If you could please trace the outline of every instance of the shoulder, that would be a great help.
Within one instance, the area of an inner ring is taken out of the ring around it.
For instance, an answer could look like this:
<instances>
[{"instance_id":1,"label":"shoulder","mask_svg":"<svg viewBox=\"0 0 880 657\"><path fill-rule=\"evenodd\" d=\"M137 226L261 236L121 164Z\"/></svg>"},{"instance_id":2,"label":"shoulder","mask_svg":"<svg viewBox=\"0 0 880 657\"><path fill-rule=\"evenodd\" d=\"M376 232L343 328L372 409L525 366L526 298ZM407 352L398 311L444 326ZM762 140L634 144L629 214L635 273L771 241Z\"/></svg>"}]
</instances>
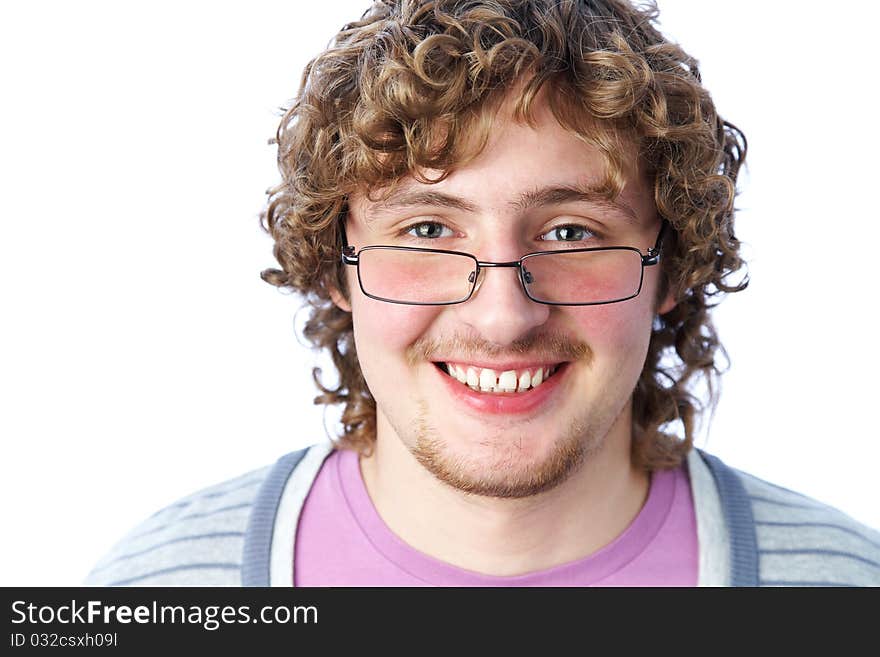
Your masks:
<instances>
[{"instance_id":1,"label":"shoulder","mask_svg":"<svg viewBox=\"0 0 880 657\"><path fill-rule=\"evenodd\" d=\"M856 521L841 511L804 495L725 465L715 457L705 455L715 475L728 525L753 532L753 546L756 554L757 580L759 584L790 586L857 585L880 586L880 532Z\"/></svg>"},{"instance_id":2,"label":"shoulder","mask_svg":"<svg viewBox=\"0 0 880 657\"><path fill-rule=\"evenodd\" d=\"M273 468L268 466L191 494L155 513L126 535L95 567L85 580L86 585L114 586L141 585L206 585L210 586L239 585L244 539L252 508L263 483Z\"/></svg>"}]
</instances>

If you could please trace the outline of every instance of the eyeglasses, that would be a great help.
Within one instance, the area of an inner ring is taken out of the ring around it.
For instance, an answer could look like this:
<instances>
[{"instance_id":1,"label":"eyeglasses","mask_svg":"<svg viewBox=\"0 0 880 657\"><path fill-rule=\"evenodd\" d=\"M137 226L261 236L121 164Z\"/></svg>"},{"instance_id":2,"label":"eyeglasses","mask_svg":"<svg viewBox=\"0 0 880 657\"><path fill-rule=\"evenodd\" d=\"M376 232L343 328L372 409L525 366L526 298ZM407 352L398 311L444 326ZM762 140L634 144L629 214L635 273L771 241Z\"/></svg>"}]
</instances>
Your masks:
<instances>
[{"instance_id":1,"label":"eyeglasses","mask_svg":"<svg viewBox=\"0 0 880 657\"><path fill-rule=\"evenodd\" d=\"M583 306L621 302L636 297L641 291L645 267L657 265L660 259L661 244L666 227L664 219L654 247L644 254L634 247L620 246L585 248L528 253L515 262L482 262L469 253L436 249L396 246L366 246L359 250L348 244L343 227L342 261L345 265L356 266L360 288L367 297L391 303L414 305L453 305L469 300L479 285L484 269L498 267L516 268L525 294L533 301L546 305Z\"/></svg>"}]
</instances>

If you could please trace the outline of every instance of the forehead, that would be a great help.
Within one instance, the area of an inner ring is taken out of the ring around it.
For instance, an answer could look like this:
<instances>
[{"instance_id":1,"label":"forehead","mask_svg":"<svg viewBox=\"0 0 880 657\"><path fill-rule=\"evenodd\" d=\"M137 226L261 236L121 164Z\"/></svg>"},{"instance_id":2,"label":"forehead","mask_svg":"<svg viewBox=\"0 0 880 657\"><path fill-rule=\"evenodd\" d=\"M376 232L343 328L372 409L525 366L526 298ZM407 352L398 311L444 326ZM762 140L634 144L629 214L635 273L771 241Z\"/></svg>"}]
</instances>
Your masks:
<instances>
[{"instance_id":1,"label":"forehead","mask_svg":"<svg viewBox=\"0 0 880 657\"><path fill-rule=\"evenodd\" d=\"M420 170L418 176L408 175L384 187L357 191L349 196L350 209L355 218L368 222L401 208L427 205L438 206L463 212L523 211L536 205L573 202L579 191L581 201L630 208L638 218L653 214L653 198L637 157L638 150L634 143L626 143L618 153L620 166L614 167L600 148L559 124L545 102L535 106L530 123L514 119L509 108L503 106L492 119L486 144L472 160L454 168L444 179L440 171Z\"/></svg>"}]
</instances>

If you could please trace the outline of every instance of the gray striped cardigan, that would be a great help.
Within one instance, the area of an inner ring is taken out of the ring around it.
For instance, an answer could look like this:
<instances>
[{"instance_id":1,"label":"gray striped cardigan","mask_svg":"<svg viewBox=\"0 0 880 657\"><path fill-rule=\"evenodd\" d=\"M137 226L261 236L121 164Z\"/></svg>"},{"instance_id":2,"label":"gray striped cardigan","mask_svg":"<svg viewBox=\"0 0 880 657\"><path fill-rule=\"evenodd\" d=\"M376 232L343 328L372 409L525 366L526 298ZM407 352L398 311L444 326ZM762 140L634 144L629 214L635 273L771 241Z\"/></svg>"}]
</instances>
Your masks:
<instances>
[{"instance_id":1,"label":"gray striped cardigan","mask_svg":"<svg viewBox=\"0 0 880 657\"><path fill-rule=\"evenodd\" d=\"M153 515L123 539L89 574L86 585L165 585L292 586L294 543L300 510L323 461L332 450L330 444L321 444L283 456L276 464L191 495ZM857 585L880 586L880 532L867 528L837 510L734 469L700 450L692 450L688 462L696 516L699 546L699 585L710 586L807 585Z\"/></svg>"}]
</instances>

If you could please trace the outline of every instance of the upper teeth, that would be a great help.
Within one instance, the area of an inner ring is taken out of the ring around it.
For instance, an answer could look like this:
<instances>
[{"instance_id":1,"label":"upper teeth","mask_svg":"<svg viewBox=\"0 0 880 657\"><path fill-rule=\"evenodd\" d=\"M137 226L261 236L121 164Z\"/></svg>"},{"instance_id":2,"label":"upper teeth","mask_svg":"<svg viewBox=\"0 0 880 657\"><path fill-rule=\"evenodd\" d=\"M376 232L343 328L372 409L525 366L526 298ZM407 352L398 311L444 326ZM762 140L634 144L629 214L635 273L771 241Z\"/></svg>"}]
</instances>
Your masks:
<instances>
[{"instance_id":1,"label":"upper teeth","mask_svg":"<svg viewBox=\"0 0 880 657\"><path fill-rule=\"evenodd\" d=\"M537 387L555 371L556 366L549 366L519 370L509 370L498 372L492 369L446 363L449 374L460 382L467 385L473 389L485 392L522 392L530 388Z\"/></svg>"}]
</instances>

